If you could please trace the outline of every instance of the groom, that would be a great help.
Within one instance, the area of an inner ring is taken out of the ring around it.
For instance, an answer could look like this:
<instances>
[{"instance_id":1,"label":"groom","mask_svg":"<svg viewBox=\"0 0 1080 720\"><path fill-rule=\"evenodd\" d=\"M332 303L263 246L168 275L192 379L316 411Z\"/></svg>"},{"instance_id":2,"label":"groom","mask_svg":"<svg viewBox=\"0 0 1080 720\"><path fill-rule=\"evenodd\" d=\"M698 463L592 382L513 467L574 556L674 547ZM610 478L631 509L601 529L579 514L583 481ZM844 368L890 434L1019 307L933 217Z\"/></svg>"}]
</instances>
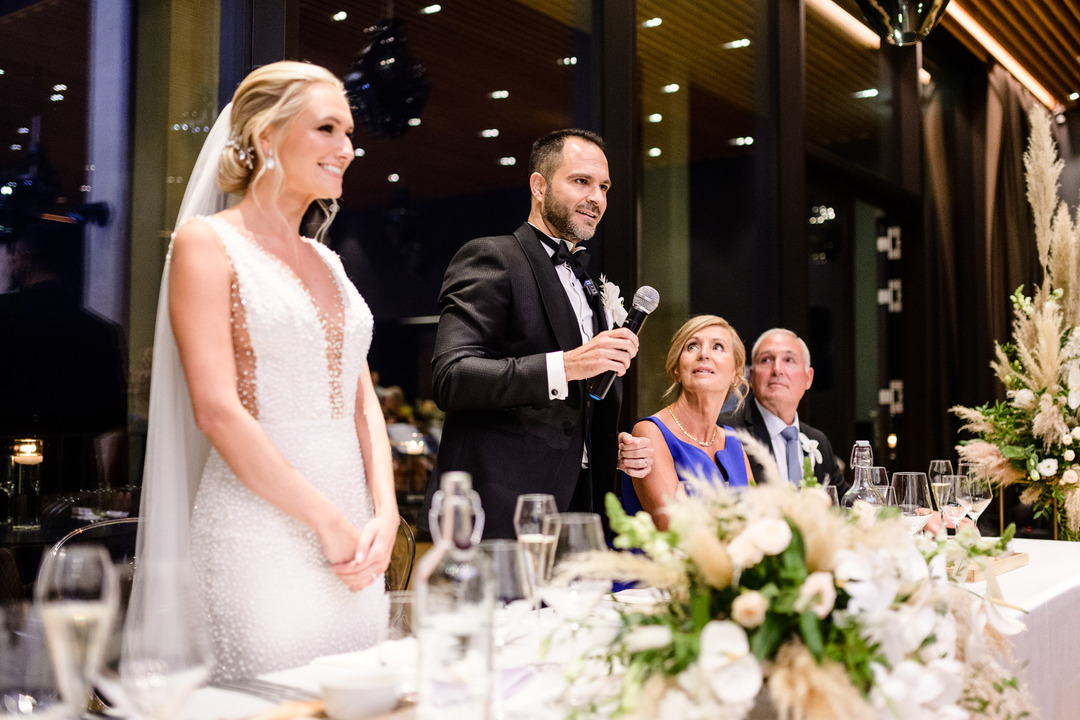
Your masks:
<instances>
[{"instance_id":1,"label":"groom","mask_svg":"<svg viewBox=\"0 0 1080 720\"><path fill-rule=\"evenodd\" d=\"M458 252L447 269L440 295L441 313L433 357L433 378L436 401L446 414L438 457L419 519L420 528L428 530L428 510L441 473L456 470L469 471L486 513L485 538L514 538L513 514L519 493L551 493L559 509L603 512L603 495L615 487L615 466L636 477L647 475L652 465L652 446L616 429L622 390L618 380L604 400L594 401L587 393L586 380L608 371L623 375L638 350L638 337L626 329L614 329L601 301L598 285L585 272L587 257L581 245L592 237L606 208L610 178L602 138L588 130L566 129L548 134L534 142L530 159L531 208L528 220L511 235L473 239Z\"/></svg>"}]
</instances>

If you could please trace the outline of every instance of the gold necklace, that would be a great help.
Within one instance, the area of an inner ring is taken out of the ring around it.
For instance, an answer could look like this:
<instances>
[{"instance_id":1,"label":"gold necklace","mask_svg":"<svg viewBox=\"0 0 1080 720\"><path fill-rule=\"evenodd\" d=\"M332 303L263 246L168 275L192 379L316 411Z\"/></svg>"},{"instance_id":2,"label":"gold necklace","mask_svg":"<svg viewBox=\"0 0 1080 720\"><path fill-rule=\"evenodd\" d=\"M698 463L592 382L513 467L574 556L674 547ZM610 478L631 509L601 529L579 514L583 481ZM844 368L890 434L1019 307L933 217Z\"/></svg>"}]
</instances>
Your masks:
<instances>
[{"instance_id":1,"label":"gold necklace","mask_svg":"<svg viewBox=\"0 0 1080 720\"><path fill-rule=\"evenodd\" d=\"M699 446L706 447L712 446L716 441L718 434L719 426L714 426L714 430L712 438L708 442L704 442L688 432L681 424L670 406L667 409L672 418L680 430L688 437L695 441Z\"/></svg>"}]
</instances>

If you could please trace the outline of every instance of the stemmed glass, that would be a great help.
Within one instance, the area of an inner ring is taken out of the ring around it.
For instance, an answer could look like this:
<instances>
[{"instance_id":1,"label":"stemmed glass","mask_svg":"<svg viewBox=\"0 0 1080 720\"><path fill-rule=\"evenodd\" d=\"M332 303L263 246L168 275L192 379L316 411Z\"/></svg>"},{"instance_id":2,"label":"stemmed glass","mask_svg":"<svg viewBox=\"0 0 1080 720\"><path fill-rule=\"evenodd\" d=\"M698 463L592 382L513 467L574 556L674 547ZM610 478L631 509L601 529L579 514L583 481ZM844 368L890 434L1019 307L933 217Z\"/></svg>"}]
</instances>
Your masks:
<instances>
[{"instance_id":1,"label":"stemmed glass","mask_svg":"<svg viewBox=\"0 0 1080 720\"><path fill-rule=\"evenodd\" d=\"M986 474L986 468L983 463L965 462L959 464L959 472L965 479L961 484L961 502L970 508L967 514L977 526L979 518L993 498L993 492Z\"/></svg>"},{"instance_id":2,"label":"stemmed glass","mask_svg":"<svg viewBox=\"0 0 1080 720\"><path fill-rule=\"evenodd\" d=\"M536 631L538 644L541 634L541 619L539 609L541 603L540 590L550 576L553 549L555 542L555 534L545 534L544 518L558 512L554 496L546 493L530 493L518 495L514 517L514 525L517 541L524 551L525 569L528 585L532 593L533 608L537 610Z\"/></svg>"},{"instance_id":3,"label":"stemmed glass","mask_svg":"<svg viewBox=\"0 0 1080 720\"><path fill-rule=\"evenodd\" d=\"M97 678L98 684L114 705L126 704L143 718L168 720L174 717L191 694L209 678L213 663L205 614L191 568L185 564L164 563L156 566L140 566L137 571L134 594L120 640Z\"/></svg>"},{"instance_id":4,"label":"stemmed glass","mask_svg":"<svg viewBox=\"0 0 1080 720\"><path fill-rule=\"evenodd\" d=\"M893 474L892 488L895 494L896 505L909 524L909 534L914 535L921 531L933 515L933 509L926 474L919 472L898 472Z\"/></svg>"},{"instance_id":5,"label":"stemmed glass","mask_svg":"<svg viewBox=\"0 0 1080 720\"><path fill-rule=\"evenodd\" d=\"M60 695L69 713L78 717L86 710L90 697L91 683L102 662L107 641L117 612L119 597L119 581L107 549L98 545L85 544L62 547L45 555L34 586L34 600L38 608L56 674Z\"/></svg>"},{"instance_id":6,"label":"stemmed glass","mask_svg":"<svg viewBox=\"0 0 1080 720\"><path fill-rule=\"evenodd\" d=\"M541 589L541 597L561 617L571 624L571 643L576 651L578 634L581 625L604 594L611 590L610 581L595 580L574 572L574 564L581 561L590 553L607 550L599 515L592 513L561 513L544 517L544 534L556 536L553 557L551 576Z\"/></svg>"},{"instance_id":7,"label":"stemmed glass","mask_svg":"<svg viewBox=\"0 0 1080 720\"><path fill-rule=\"evenodd\" d=\"M940 488L937 498L944 516L950 520L955 533L958 528L959 523L967 513L970 507L964 505L961 489L965 476L957 475L943 475L939 478Z\"/></svg>"},{"instance_id":8,"label":"stemmed glass","mask_svg":"<svg viewBox=\"0 0 1080 720\"><path fill-rule=\"evenodd\" d=\"M942 484L940 480L941 476L953 474L952 460L938 459L936 460L931 460L927 474L931 489L933 490L935 503L937 501L937 509L941 510L937 495Z\"/></svg>"}]
</instances>

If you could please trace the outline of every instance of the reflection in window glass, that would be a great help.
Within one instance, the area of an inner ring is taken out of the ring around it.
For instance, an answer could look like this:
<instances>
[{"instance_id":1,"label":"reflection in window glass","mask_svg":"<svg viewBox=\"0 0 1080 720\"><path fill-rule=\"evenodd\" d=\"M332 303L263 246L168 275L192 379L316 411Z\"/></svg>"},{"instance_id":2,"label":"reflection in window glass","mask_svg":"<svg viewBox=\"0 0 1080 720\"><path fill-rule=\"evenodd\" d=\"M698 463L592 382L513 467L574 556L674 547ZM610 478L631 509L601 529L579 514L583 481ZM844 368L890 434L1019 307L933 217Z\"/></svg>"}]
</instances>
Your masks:
<instances>
[{"instance_id":1,"label":"reflection in window glass","mask_svg":"<svg viewBox=\"0 0 1080 720\"><path fill-rule=\"evenodd\" d=\"M808 141L875 173L882 172L881 145L885 125L890 119L891 86L885 73L877 36L861 22L862 15L854 0L811 0L806 3L806 88L805 121ZM848 22L837 22L837 10L847 13ZM859 22L851 23L849 18L855 18Z\"/></svg>"},{"instance_id":2,"label":"reflection in window glass","mask_svg":"<svg viewBox=\"0 0 1080 720\"><path fill-rule=\"evenodd\" d=\"M401 22L410 61L423 67L428 88L426 104L399 137L386 137L359 122L353 136L357 156L346 176L341 210L332 228L330 242L376 316L376 331L370 361L385 386L402 386L409 402L430 396L430 354L434 336L438 294L444 270L457 248L475 236L511 233L528 217L528 159L532 141L549 131L568 126L589 127L591 103L588 84L591 40L586 3L573 0L467 0L436 4L422 0L397 0L393 5L394 18ZM325 66L342 77L351 71L354 57L372 41L367 29L386 17L388 5L381 0L360 0L329 5L313 0L300 2L300 57ZM380 88L391 95L409 92L408 83ZM394 60L407 62L403 53Z\"/></svg>"},{"instance_id":3,"label":"reflection in window glass","mask_svg":"<svg viewBox=\"0 0 1080 720\"><path fill-rule=\"evenodd\" d=\"M643 330L642 352L638 357L642 410L654 410L667 383L662 366L670 337L689 313L714 313L725 317L744 335L756 324L753 305L739 299L750 296L755 258L754 179L760 138L755 138L755 72L760 51L755 24L755 2L746 0L702 4L691 0L641 0L637 5L637 44L642 136L641 282L657 288L663 301Z\"/></svg>"}]
</instances>

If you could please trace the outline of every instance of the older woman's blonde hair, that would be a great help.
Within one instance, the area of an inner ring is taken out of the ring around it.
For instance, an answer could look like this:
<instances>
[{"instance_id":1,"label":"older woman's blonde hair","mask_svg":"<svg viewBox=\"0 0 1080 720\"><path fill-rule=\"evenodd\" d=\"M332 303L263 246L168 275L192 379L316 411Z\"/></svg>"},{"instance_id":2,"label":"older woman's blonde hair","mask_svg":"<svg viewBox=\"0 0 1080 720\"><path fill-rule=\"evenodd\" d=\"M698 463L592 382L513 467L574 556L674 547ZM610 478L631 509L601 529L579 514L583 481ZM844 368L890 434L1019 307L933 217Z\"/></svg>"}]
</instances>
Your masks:
<instances>
[{"instance_id":1,"label":"older woman's blonde hair","mask_svg":"<svg viewBox=\"0 0 1080 720\"><path fill-rule=\"evenodd\" d=\"M285 176L280 162L270 167L257 139L269 128L270 153L275 153L282 137L305 105L309 88L318 83L326 84L345 93L343 83L330 71L320 66L305 62L280 61L255 69L240 83L232 98L230 146L225 148L218 166L218 179L221 189L228 193L243 195L256 183L270 182L270 196L276 198L285 185ZM330 219L333 213L320 199L320 204Z\"/></svg>"},{"instance_id":2,"label":"older woman's blonde hair","mask_svg":"<svg viewBox=\"0 0 1080 720\"><path fill-rule=\"evenodd\" d=\"M738 388L740 397L739 403L740 407L748 386L746 375L746 350L737 332L726 320L719 316L706 314L692 317L683 324L674 334L665 361L665 370L671 383L661 400L667 404L674 403L681 395L682 387L675 377L680 356L687 341L696 334L709 327L718 326L728 330L732 339L732 349L735 362L735 381L733 386Z\"/></svg>"}]
</instances>

